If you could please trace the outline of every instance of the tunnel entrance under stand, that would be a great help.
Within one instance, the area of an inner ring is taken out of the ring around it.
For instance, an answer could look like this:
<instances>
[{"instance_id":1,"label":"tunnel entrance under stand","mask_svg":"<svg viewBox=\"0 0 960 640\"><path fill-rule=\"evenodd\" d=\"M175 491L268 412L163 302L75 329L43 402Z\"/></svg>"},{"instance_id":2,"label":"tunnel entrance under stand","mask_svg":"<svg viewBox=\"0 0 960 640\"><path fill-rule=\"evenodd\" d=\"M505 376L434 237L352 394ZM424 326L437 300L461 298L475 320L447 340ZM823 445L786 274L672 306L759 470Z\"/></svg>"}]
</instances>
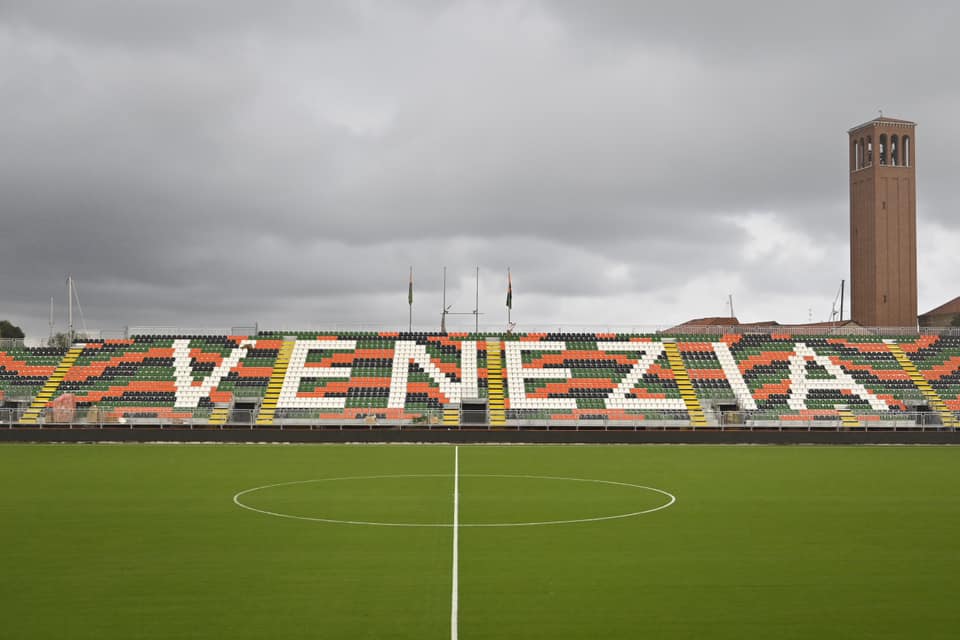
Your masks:
<instances>
[{"instance_id":1,"label":"tunnel entrance under stand","mask_svg":"<svg viewBox=\"0 0 960 640\"><path fill-rule=\"evenodd\" d=\"M485 425L488 421L487 402L484 400L465 400L461 402L461 415L460 422L464 425Z\"/></svg>"}]
</instances>

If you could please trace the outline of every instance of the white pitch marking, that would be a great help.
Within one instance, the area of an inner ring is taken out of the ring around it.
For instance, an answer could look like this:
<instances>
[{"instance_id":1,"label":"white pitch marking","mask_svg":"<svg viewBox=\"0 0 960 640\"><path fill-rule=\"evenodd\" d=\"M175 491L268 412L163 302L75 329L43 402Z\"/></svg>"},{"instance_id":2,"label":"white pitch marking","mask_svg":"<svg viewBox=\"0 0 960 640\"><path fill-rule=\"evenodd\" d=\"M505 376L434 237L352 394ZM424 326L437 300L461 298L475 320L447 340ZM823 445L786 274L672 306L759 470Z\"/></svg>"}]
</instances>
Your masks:
<instances>
[{"instance_id":1,"label":"white pitch marking","mask_svg":"<svg viewBox=\"0 0 960 640\"><path fill-rule=\"evenodd\" d=\"M392 527L453 527L453 523L414 523L347 520L301 516L264 510L243 503L240 499L244 495L262 490L279 487L320 482L404 478L449 478L451 474L397 474L313 479L272 484L252 488L241 491L234 495L233 502L239 507L266 515L297 520L338 524ZM465 477L535 479L584 482L636 488L655 492L670 498L666 503L649 509L627 513L578 519L529 522L495 523L458 523L456 528L471 527L521 527L587 523L628 518L655 512L672 506L677 500L676 496L666 491L653 487L629 483L595 479L547 476L491 474L456 474Z\"/></svg>"},{"instance_id":2,"label":"white pitch marking","mask_svg":"<svg viewBox=\"0 0 960 640\"><path fill-rule=\"evenodd\" d=\"M458 634L458 580L459 570L458 566L459 528L459 447L455 445L454 493L453 494L453 509L452 576L451 603L451 640L457 640Z\"/></svg>"}]
</instances>

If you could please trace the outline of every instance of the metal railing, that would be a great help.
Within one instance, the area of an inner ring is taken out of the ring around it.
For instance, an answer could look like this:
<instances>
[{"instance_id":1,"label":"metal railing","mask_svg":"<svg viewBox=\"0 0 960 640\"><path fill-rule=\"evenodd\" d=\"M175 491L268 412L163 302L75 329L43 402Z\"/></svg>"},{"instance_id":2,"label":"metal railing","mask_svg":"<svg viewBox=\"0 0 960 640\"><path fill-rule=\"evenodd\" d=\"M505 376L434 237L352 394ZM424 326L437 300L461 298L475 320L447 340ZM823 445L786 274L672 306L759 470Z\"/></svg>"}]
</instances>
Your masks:
<instances>
[{"instance_id":1,"label":"metal railing","mask_svg":"<svg viewBox=\"0 0 960 640\"><path fill-rule=\"evenodd\" d=\"M899 336L940 335L955 336L960 335L960 327L864 327L844 325L826 326L786 326L768 325L762 326L740 325L710 326L662 325L597 325L568 323L519 326L509 333L502 325L481 325L478 331L452 328L451 332L501 336L545 333L630 334L648 335L719 336L728 334L741 335L761 335L784 334L795 336L846 335L855 336ZM321 328L295 331L268 329L261 329L260 333L272 335L311 332L319 334L347 331L376 333L386 331L406 333L407 327L393 328L382 325L335 323ZM439 333L435 327L415 327L414 332Z\"/></svg>"},{"instance_id":2,"label":"metal railing","mask_svg":"<svg viewBox=\"0 0 960 640\"><path fill-rule=\"evenodd\" d=\"M755 327L751 326L737 325L738 326L694 327L682 327L662 330L656 333L667 335L765 335L782 334L793 337L816 336L884 336L888 337L930 335L940 335L955 336L960 335L960 327L867 327L845 326L761 326Z\"/></svg>"},{"instance_id":3,"label":"metal railing","mask_svg":"<svg viewBox=\"0 0 960 640\"><path fill-rule=\"evenodd\" d=\"M478 332L471 328L451 328L450 332L474 335L508 337L543 333L566 334L591 334L673 336L771 335L782 334L800 338L807 336L855 336L906 337L929 335L960 336L960 327L868 327L846 326L753 326L745 325L723 326L645 325L596 325L568 323L521 326L509 332L501 325L481 325ZM124 339L134 336L173 336L177 335L198 336L268 336L314 333L318 335L342 332L367 332L372 335L384 332L407 333L407 327L391 327L383 324L361 323L331 323L322 327L293 330L260 329L257 325L216 328L155 326L134 326L117 329L100 329L87 331L84 335L91 340ZM28 338L12 340L0 339L0 351L25 346L32 347L46 346L46 339ZM414 327L415 332L439 333L436 327ZM83 342L84 338L78 337L74 342Z\"/></svg>"},{"instance_id":4,"label":"metal railing","mask_svg":"<svg viewBox=\"0 0 960 640\"><path fill-rule=\"evenodd\" d=\"M953 431L953 427L945 426L940 415L934 412L892 412L854 415L858 425L845 424L839 416L777 416L760 412L736 411L707 414L707 426L696 427L686 418L662 415L655 419L639 415L634 419L612 419L601 412L591 416L561 416L545 417L543 413L535 410L509 410L506 426L491 426L486 411L461 412L456 426L445 425L443 411L437 410L421 411L408 418L388 418L382 410L373 409L354 418L319 418L307 414L277 415L270 426L256 425L257 412L252 410L232 410L224 425L212 425L209 421L210 409L198 409L188 417L174 419L148 416L111 417L95 411L46 409L37 424L22 425L18 422L26 408L0 408L0 428L134 429L139 428L236 429L416 429L587 430L766 430L847 431L856 430L879 431ZM953 415L960 420L960 412Z\"/></svg>"}]
</instances>

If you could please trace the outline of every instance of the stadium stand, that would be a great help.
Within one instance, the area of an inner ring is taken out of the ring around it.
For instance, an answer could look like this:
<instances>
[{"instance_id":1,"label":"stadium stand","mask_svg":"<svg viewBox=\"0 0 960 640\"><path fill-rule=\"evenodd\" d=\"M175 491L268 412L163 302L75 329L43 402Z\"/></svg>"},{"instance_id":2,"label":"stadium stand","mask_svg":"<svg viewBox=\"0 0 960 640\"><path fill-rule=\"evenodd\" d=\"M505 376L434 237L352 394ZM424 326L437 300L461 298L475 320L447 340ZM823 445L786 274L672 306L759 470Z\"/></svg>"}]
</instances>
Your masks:
<instances>
[{"instance_id":1,"label":"stadium stand","mask_svg":"<svg viewBox=\"0 0 960 640\"><path fill-rule=\"evenodd\" d=\"M204 336L136 336L131 339L90 341L74 347L62 360L63 370L52 369L36 398L47 406L60 397L70 395L75 401L75 420L112 422L141 421L147 422L209 419L215 404L230 405L236 395L261 397L267 381L263 371L264 360L271 362L277 355L268 349L256 349L255 342L244 337ZM24 416L26 422L31 422L32 405ZM57 382L55 388L49 389L51 381Z\"/></svg>"},{"instance_id":2,"label":"stadium stand","mask_svg":"<svg viewBox=\"0 0 960 640\"><path fill-rule=\"evenodd\" d=\"M508 419L553 421L576 420L640 420L649 419L686 420L689 416L663 344L649 336L605 334L527 334L505 343L508 399Z\"/></svg>"},{"instance_id":3,"label":"stadium stand","mask_svg":"<svg viewBox=\"0 0 960 640\"><path fill-rule=\"evenodd\" d=\"M854 337L792 336L784 334L727 336L726 341L756 405L756 418L785 421L796 420L838 420L846 410L866 421L901 419L904 411L923 404L923 397L881 338L858 336Z\"/></svg>"},{"instance_id":4,"label":"stadium stand","mask_svg":"<svg viewBox=\"0 0 960 640\"><path fill-rule=\"evenodd\" d=\"M945 426L955 427L960 406L960 337L952 335L917 335L886 338L875 335L793 335L786 333L682 335L607 333L445 334L421 332L274 332L245 336L141 335L121 340L91 340L67 350L14 347L0 352L0 390L6 404L19 406L21 424L56 422L90 423L227 425L237 423L258 427L337 424L388 425L413 422L457 426L464 412L480 407L489 427L555 425L663 425L716 426L734 411L739 424L764 425L810 423L851 427L909 424L921 412Z\"/></svg>"},{"instance_id":5,"label":"stadium stand","mask_svg":"<svg viewBox=\"0 0 960 640\"><path fill-rule=\"evenodd\" d=\"M66 349L52 348L31 348L18 345L4 350L0 350L0 398L7 403L23 402L32 403L59 365L66 353Z\"/></svg>"},{"instance_id":6,"label":"stadium stand","mask_svg":"<svg viewBox=\"0 0 960 640\"><path fill-rule=\"evenodd\" d=\"M960 336L945 336L931 335L898 345L891 345L891 349L903 369L910 377L919 391L928 401L931 408L940 414L945 424L959 427L956 417L956 412L960 411Z\"/></svg>"}]
</instances>

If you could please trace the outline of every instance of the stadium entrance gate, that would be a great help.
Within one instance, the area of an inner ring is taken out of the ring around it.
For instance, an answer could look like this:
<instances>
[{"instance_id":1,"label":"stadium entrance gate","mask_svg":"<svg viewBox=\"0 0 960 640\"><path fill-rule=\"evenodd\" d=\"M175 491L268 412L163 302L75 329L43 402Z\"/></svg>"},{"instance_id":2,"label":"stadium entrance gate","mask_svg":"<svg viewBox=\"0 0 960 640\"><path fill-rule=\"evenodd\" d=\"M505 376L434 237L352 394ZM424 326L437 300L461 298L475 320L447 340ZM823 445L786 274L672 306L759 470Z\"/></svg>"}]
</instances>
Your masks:
<instances>
[{"instance_id":1,"label":"stadium entrance gate","mask_svg":"<svg viewBox=\"0 0 960 640\"><path fill-rule=\"evenodd\" d=\"M486 399L476 399L474 400L461 400L461 414L460 421L462 425L486 425L488 422L488 409Z\"/></svg>"}]
</instances>

